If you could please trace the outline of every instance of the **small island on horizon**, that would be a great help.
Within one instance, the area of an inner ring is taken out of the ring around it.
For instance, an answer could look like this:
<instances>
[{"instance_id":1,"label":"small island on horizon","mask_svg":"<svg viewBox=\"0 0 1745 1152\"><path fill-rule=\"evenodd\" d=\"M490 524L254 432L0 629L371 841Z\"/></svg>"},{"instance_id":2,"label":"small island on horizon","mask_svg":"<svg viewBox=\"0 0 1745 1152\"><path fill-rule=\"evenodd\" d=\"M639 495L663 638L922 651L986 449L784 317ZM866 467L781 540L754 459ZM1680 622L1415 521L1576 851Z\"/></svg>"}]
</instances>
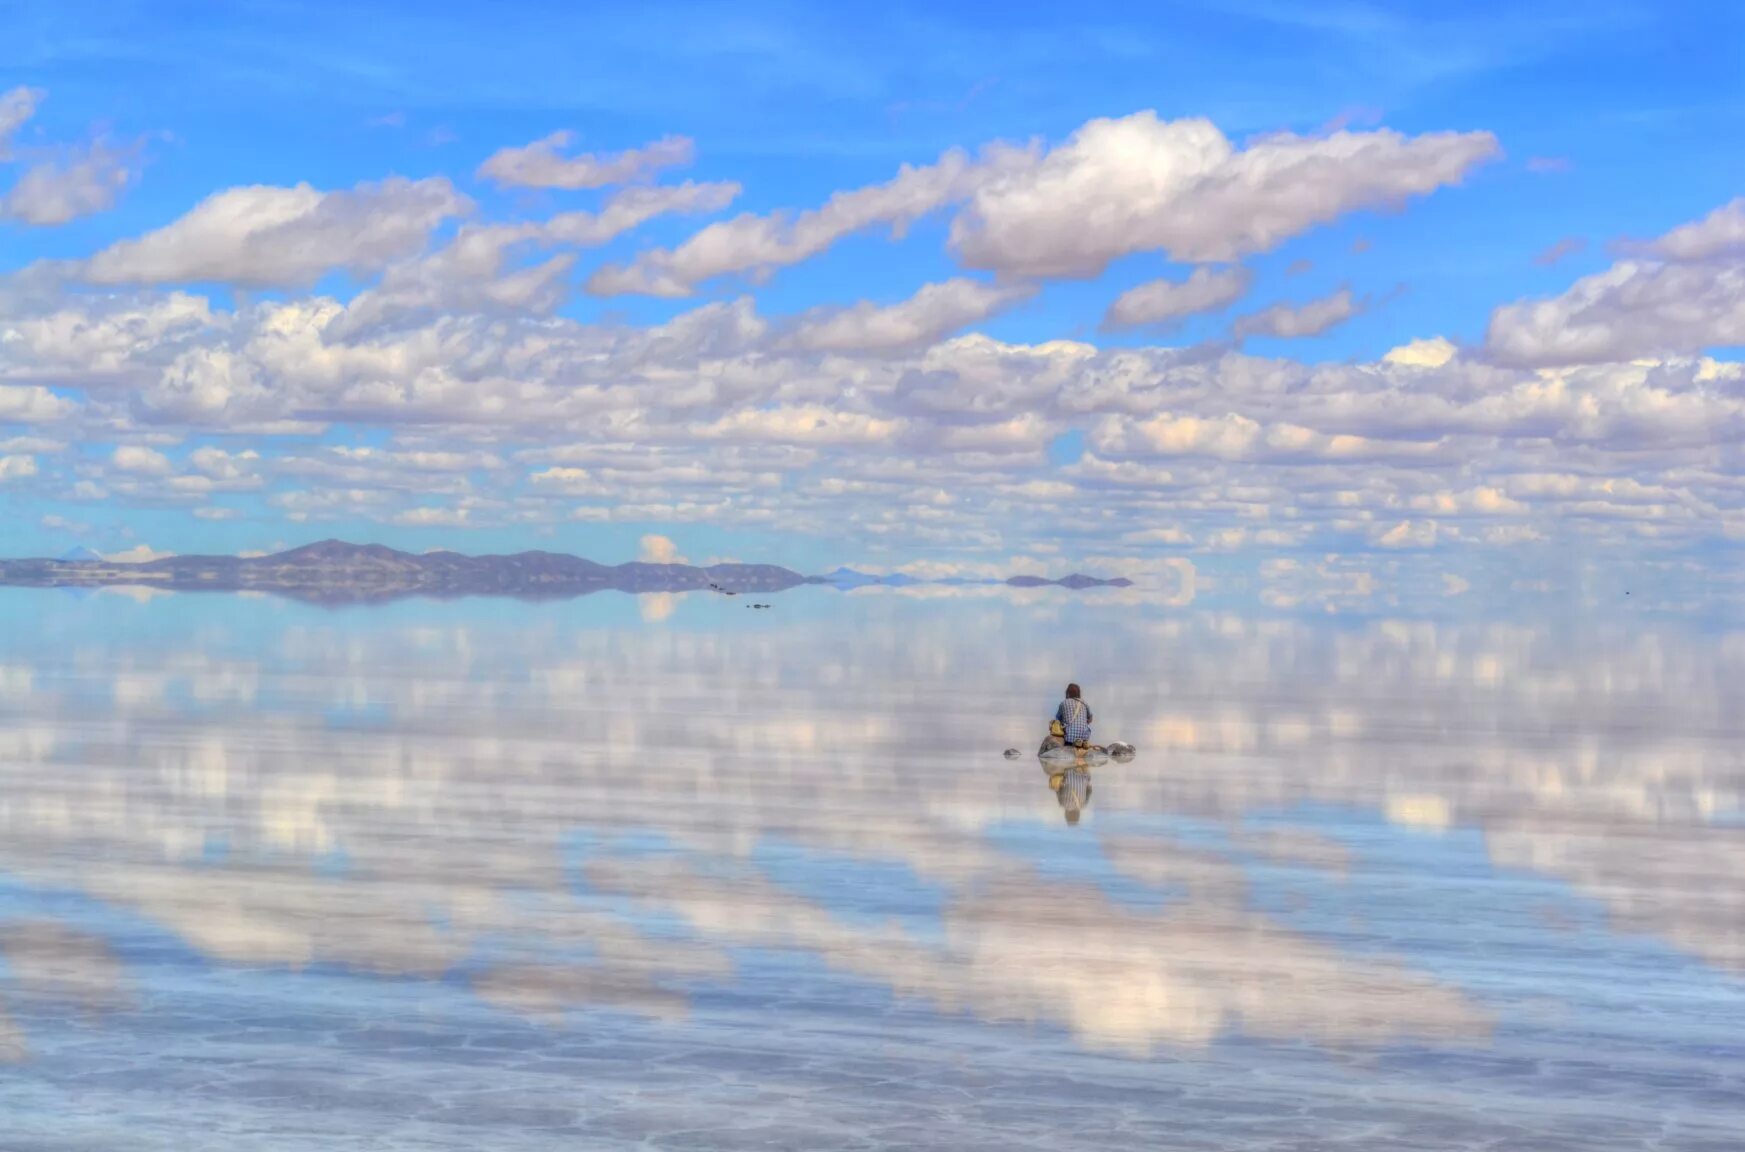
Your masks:
<instances>
[{"instance_id":1,"label":"small island on horizon","mask_svg":"<svg viewBox=\"0 0 1745 1152\"><path fill-rule=\"evenodd\" d=\"M874 575L843 567L825 576L807 576L778 565L731 563L704 566L636 561L612 566L568 554L542 551L473 556L444 550L415 554L380 545L328 540L264 556L188 555L128 563L106 559L84 548L62 557L0 560L0 586L55 588L143 586L175 591L260 591L320 603L351 603L415 597L507 596L532 599L565 598L605 591L634 593L711 592L727 595L778 592L809 584L846 590L877 585L900 587L921 584L1002 584L1015 587L1055 586L1070 589L1131 586L1127 578L1101 579L1076 573L1054 581L1029 575L977 580L958 578L930 581L900 574Z\"/></svg>"}]
</instances>

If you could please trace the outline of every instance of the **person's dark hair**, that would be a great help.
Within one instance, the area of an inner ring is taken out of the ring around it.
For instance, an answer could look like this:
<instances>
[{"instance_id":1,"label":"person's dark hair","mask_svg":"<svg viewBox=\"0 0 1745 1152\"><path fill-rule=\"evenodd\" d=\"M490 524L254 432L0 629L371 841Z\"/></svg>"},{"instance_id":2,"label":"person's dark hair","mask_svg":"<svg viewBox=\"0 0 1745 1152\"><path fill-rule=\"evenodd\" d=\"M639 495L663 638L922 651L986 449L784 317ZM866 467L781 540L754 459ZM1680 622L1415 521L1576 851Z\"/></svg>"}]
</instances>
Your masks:
<instances>
[{"instance_id":1,"label":"person's dark hair","mask_svg":"<svg viewBox=\"0 0 1745 1152\"><path fill-rule=\"evenodd\" d=\"M1068 699L1077 699L1081 698L1081 690L1079 685L1075 683L1069 683L1064 693Z\"/></svg>"}]
</instances>

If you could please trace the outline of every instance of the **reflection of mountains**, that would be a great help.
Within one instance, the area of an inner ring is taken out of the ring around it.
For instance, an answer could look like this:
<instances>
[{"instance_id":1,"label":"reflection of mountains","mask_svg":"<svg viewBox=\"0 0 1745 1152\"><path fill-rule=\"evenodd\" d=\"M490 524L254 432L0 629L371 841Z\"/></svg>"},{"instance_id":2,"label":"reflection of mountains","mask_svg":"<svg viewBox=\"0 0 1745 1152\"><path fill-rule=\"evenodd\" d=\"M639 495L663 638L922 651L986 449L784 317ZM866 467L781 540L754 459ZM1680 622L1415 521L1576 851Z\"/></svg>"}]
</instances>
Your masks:
<instances>
[{"instance_id":1,"label":"reflection of mountains","mask_svg":"<svg viewBox=\"0 0 1745 1152\"><path fill-rule=\"evenodd\" d=\"M534 551L505 555L470 556L444 550L414 555L381 545L357 545L331 540L267 556L178 556L134 564L73 555L59 559L0 560L0 585L47 587L147 586L182 591L263 591L312 602L334 604L379 602L414 596L441 598L494 594L525 599L569 598L598 592L665 593L711 590L733 593L773 593L806 584L834 584L833 578L808 577L776 565L728 563L707 566L638 562L609 566L568 554ZM1025 588L1053 585L1075 590L1131 586L1127 579L1103 580L1076 574L1054 581L1017 576L1004 583Z\"/></svg>"},{"instance_id":2,"label":"reflection of mountains","mask_svg":"<svg viewBox=\"0 0 1745 1152\"><path fill-rule=\"evenodd\" d=\"M1484 1035L1488 1015L1458 989L1419 971L1383 937L1349 952L1256 909L1247 861L1291 868L1307 884L1342 885L1364 862L1309 827L1249 826L1247 816L1313 802L1382 813L1398 823L1482 828L1499 863L1546 869L1606 901L1630 930L1654 933L1716 964L1741 968L1739 893L1726 878L1745 868L1745 830L1709 821L1740 802L1739 645L1670 632L1564 641L1541 629L1372 625L1348 630L1217 617L1088 619L994 609L897 624L725 634L661 630L392 624L374 632L301 624L239 649L215 635L169 654L124 635L80 639L70 618L34 640L45 662L5 672L0 733L0 867L33 883L77 890L149 917L217 961L438 975L488 940L496 951L473 985L491 1001L540 1015L595 1003L664 1016L683 1010L691 982L731 979L738 949L794 950L942 1009L1057 1024L1090 1046L1134 1053L1238 1032L1336 1045ZM1057 800L1036 787L1035 768L988 756L1036 710L1031 654L1063 647L1099 703L1147 751L1098 797L1099 819L1144 816L1151 831L1071 837L1158 900L1149 907L1045 876L989 834L1016 821L1041 821L1064 836ZM840 915L827 899L766 875L757 853L776 842L830 862L885 861L939 894L937 931ZM1186 843L1165 822L1190 816L1223 828L1223 840ZM350 708L389 719L366 728L344 725ZM564 943L587 947L589 960L553 959ZM684 926L655 937L640 916ZM221 865L202 851L215 840L229 847ZM312 867L341 852L343 875ZM1389 883L1409 903L1410 876Z\"/></svg>"},{"instance_id":3,"label":"reflection of mountains","mask_svg":"<svg viewBox=\"0 0 1745 1152\"><path fill-rule=\"evenodd\" d=\"M183 591L263 591L323 602L362 602L412 596L508 595L529 598L568 597L601 591L664 592L704 590L713 587L736 592L775 592L810 582L799 574L778 566L734 563L701 567L684 564L629 563L610 567L571 555L536 551L507 555L470 556L444 551L415 555L379 545L355 545L331 540L263 557L177 556L138 564L52 560L0 560L0 584L70 587L141 584Z\"/></svg>"}]
</instances>

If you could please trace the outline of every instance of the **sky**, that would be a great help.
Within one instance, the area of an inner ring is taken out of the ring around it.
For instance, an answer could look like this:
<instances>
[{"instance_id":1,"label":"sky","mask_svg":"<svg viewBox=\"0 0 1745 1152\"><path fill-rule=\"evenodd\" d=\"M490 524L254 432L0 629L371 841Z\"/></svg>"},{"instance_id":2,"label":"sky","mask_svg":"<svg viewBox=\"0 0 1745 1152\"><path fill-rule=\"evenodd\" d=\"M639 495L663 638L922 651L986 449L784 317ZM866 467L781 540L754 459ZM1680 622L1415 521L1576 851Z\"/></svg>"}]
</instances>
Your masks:
<instances>
[{"instance_id":1,"label":"sky","mask_svg":"<svg viewBox=\"0 0 1745 1152\"><path fill-rule=\"evenodd\" d=\"M1475 587L1551 588L1579 563L1728 581L1745 527L1745 153L1745 11L1726 3L1186 3L843 6L770 4L26 3L0 14L0 554L254 552L330 537L476 552L550 548L600 558L737 559L952 574L1197 571L1358 588L1413 572L1455 596Z\"/></svg>"}]
</instances>

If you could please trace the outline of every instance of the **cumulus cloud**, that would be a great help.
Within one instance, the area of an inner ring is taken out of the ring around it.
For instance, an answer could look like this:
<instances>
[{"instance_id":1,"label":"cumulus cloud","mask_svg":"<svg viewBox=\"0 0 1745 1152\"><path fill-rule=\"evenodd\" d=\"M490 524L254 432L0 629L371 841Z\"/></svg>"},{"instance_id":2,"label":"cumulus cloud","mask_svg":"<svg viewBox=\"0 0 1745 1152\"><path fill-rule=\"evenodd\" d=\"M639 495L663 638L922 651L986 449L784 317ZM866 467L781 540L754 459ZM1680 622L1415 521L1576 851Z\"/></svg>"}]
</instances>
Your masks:
<instances>
[{"instance_id":1,"label":"cumulus cloud","mask_svg":"<svg viewBox=\"0 0 1745 1152\"><path fill-rule=\"evenodd\" d=\"M741 191L737 183L685 183L681 185L625 189L609 198L599 212L573 211L532 223L464 225L452 241L438 251L390 266L379 283L353 299L334 334L345 337L383 322L453 311L494 312L544 315L556 309L568 295L568 278L576 258L568 252L528 266L508 267L511 254L520 249L583 248L599 246L663 214L711 212L727 206Z\"/></svg>"},{"instance_id":2,"label":"cumulus cloud","mask_svg":"<svg viewBox=\"0 0 1745 1152\"><path fill-rule=\"evenodd\" d=\"M1677 227L1648 246L1648 252L1670 261L1703 261L1721 258L1745 258L1745 197L1740 197L1713 211L1701 220Z\"/></svg>"},{"instance_id":3,"label":"cumulus cloud","mask_svg":"<svg viewBox=\"0 0 1745 1152\"><path fill-rule=\"evenodd\" d=\"M1641 255L1618 262L1605 271L1579 280L1558 297L1503 306L1492 313L1485 348L1499 362L1524 366L1590 364L1694 353L1708 347L1745 344L1745 198L1740 198L1649 243L1630 246Z\"/></svg>"},{"instance_id":4,"label":"cumulus cloud","mask_svg":"<svg viewBox=\"0 0 1745 1152\"><path fill-rule=\"evenodd\" d=\"M27 424L51 423L71 415L78 406L72 401L62 397L42 386L16 386L0 385L0 421Z\"/></svg>"},{"instance_id":5,"label":"cumulus cloud","mask_svg":"<svg viewBox=\"0 0 1745 1152\"><path fill-rule=\"evenodd\" d=\"M1376 546L1387 549L1429 548L1436 544L1439 534L1439 526L1434 520L1403 520L1373 534L1372 541Z\"/></svg>"},{"instance_id":6,"label":"cumulus cloud","mask_svg":"<svg viewBox=\"0 0 1745 1152\"><path fill-rule=\"evenodd\" d=\"M100 139L84 146L66 149L57 157L28 167L0 200L0 214L36 226L55 226L111 208L133 178L136 149L116 146Z\"/></svg>"},{"instance_id":7,"label":"cumulus cloud","mask_svg":"<svg viewBox=\"0 0 1745 1152\"><path fill-rule=\"evenodd\" d=\"M0 162L12 160L12 141L18 130L34 116L38 106L45 94L42 90L23 86L19 86L0 94Z\"/></svg>"},{"instance_id":8,"label":"cumulus cloud","mask_svg":"<svg viewBox=\"0 0 1745 1152\"><path fill-rule=\"evenodd\" d=\"M1442 367L1454 358L1458 351L1455 345L1444 337L1414 339L1406 344L1390 349L1383 357L1383 363L1407 367L1434 369Z\"/></svg>"},{"instance_id":9,"label":"cumulus cloud","mask_svg":"<svg viewBox=\"0 0 1745 1152\"><path fill-rule=\"evenodd\" d=\"M247 287L306 287L336 268L363 275L422 250L431 232L446 220L469 211L472 204L443 177L414 181L398 178L363 184L352 190L322 192L305 183L290 187L254 186L233 188L210 196L177 221L141 237L111 245L78 266L81 277L96 284L157 284L212 280Z\"/></svg>"},{"instance_id":10,"label":"cumulus cloud","mask_svg":"<svg viewBox=\"0 0 1745 1152\"><path fill-rule=\"evenodd\" d=\"M568 156L561 154L574 143L574 134L562 130L525 146L504 148L491 156L478 168L478 176L504 186L575 190L593 189L645 179L661 169L691 164L695 151L693 140L684 137L666 136L645 146L612 154L583 154Z\"/></svg>"},{"instance_id":11,"label":"cumulus cloud","mask_svg":"<svg viewBox=\"0 0 1745 1152\"><path fill-rule=\"evenodd\" d=\"M119 471L141 475L158 476L166 475L174 469L167 456L151 448L133 445L124 445L116 448L111 457L111 464Z\"/></svg>"},{"instance_id":12,"label":"cumulus cloud","mask_svg":"<svg viewBox=\"0 0 1745 1152\"><path fill-rule=\"evenodd\" d=\"M630 265L603 268L588 281L588 290L600 296L633 293L673 297L689 295L700 282L735 273L764 273L803 261L825 251L847 235L885 225L900 235L909 225L951 203L961 201L975 189L1004 170L1020 168L1033 161L1036 152L995 144L976 157L954 148L932 165L904 166L890 182L833 194L821 208L798 213L746 214L710 225L676 248L647 252Z\"/></svg>"},{"instance_id":13,"label":"cumulus cloud","mask_svg":"<svg viewBox=\"0 0 1745 1152\"><path fill-rule=\"evenodd\" d=\"M911 350L936 343L945 336L987 318L1034 294L1033 285L993 285L963 278L926 285L905 301L884 307L867 301L847 308L818 310L803 317L787 340L792 347L819 351L846 352Z\"/></svg>"},{"instance_id":14,"label":"cumulus cloud","mask_svg":"<svg viewBox=\"0 0 1745 1152\"><path fill-rule=\"evenodd\" d=\"M1185 262L1232 262L1247 254L1269 250L1290 237L1359 209L1393 206L1459 181L1476 166L1498 155L1497 140L1487 132L1437 132L1410 138L1394 131L1336 132L1323 137L1273 136L1240 150L1206 119L1161 120L1152 111L1121 118L1092 120L1038 162L1014 167L981 183L952 227L952 244L967 265L1027 276L1092 277L1118 257L1153 250Z\"/></svg>"},{"instance_id":15,"label":"cumulus cloud","mask_svg":"<svg viewBox=\"0 0 1745 1152\"><path fill-rule=\"evenodd\" d=\"M1185 281L1157 280L1141 284L1121 294L1109 308L1102 323L1106 329L1118 329L1164 324L1192 314L1224 308L1246 294L1252 282L1252 272L1243 268L1216 270L1197 267Z\"/></svg>"},{"instance_id":16,"label":"cumulus cloud","mask_svg":"<svg viewBox=\"0 0 1745 1152\"><path fill-rule=\"evenodd\" d=\"M1233 326L1234 334L1242 338L1257 336L1277 338L1301 338L1319 335L1348 320L1361 311L1361 306L1354 298L1349 289L1342 289L1330 295L1297 306L1281 302L1259 312L1239 317Z\"/></svg>"},{"instance_id":17,"label":"cumulus cloud","mask_svg":"<svg viewBox=\"0 0 1745 1152\"><path fill-rule=\"evenodd\" d=\"M664 535L650 534L642 536L639 545L639 560L646 563L659 564L681 564L686 562L674 541Z\"/></svg>"},{"instance_id":18,"label":"cumulus cloud","mask_svg":"<svg viewBox=\"0 0 1745 1152\"><path fill-rule=\"evenodd\" d=\"M1648 357L1693 353L1707 347L1745 344L1745 265L1723 267L1624 261L1601 273L1581 279L1558 298L1507 305L1493 312L1486 335L1486 352L1502 363L1529 367L1606 363Z\"/></svg>"},{"instance_id":19,"label":"cumulus cloud","mask_svg":"<svg viewBox=\"0 0 1745 1152\"><path fill-rule=\"evenodd\" d=\"M10 188L0 198L0 216L36 226L56 226L110 208L132 179L137 148L115 145L102 138L82 145L53 148L15 178ZM45 94L41 89L17 87L0 95L0 165L19 160L12 143L19 129L33 117Z\"/></svg>"},{"instance_id":20,"label":"cumulus cloud","mask_svg":"<svg viewBox=\"0 0 1745 1152\"><path fill-rule=\"evenodd\" d=\"M140 564L176 556L174 552L157 550L146 544L140 544L125 550L103 553L102 558L110 563Z\"/></svg>"},{"instance_id":21,"label":"cumulus cloud","mask_svg":"<svg viewBox=\"0 0 1745 1152\"><path fill-rule=\"evenodd\" d=\"M393 523L403 526L416 527L465 527L469 522L469 509L462 507L421 506L396 513L391 518Z\"/></svg>"},{"instance_id":22,"label":"cumulus cloud","mask_svg":"<svg viewBox=\"0 0 1745 1152\"><path fill-rule=\"evenodd\" d=\"M1305 426L1283 422L1264 423L1238 412L1208 417L1165 412L1145 420L1109 416L1099 420L1088 440L1097 453L1109 456L1203 456L1228 460L1266 459L1279 462L1333 460L1413 459L1434 455L1437 444L1419 440L1386 440L1348 433L1324 433Z\"/></svg>"},{"instance_id":23,"label":"cumulus cloud","mask_svg":"<svg viewBox=\"0 0 1745 1152\"><path fill-rule=\"evenodd\" d=\"M965 204L951 227L951 245L967 265L1023 277L1091 277L1121 255L1155 250L1189 262L1227 262L1271 247L1308 229L1360 208L1390 207L1461 180L1470 169L1497 154L1496 140L1488 133L1433 133L1411 138L1392 131L1340 132L1323 137L1276 136L1239 150L1207 120L1162 121L1151 111L1123 118L1091 121L1053 151L995 144L975 158L955 149L930 166L906 167L890 182L835 194L822 208L802 213L748 214L708 227L676 249L649 252L630 265L603 268L588 283L596 294L687 295L702 281L732 273L765 272L813 257L849 234L884 224L897 230L950 204Z\"/></svg>"},{"instance_id":24,"label":"cumulus cloud","mask_svg":"<svg viewBox=\"0 0 1745 1152\"><path fill-rule=\"evenodd\" d=\"M0 482L29 478L37 474L38 468L36 458L28 455L0 455Z\"/></svg>"}]
</instances>

